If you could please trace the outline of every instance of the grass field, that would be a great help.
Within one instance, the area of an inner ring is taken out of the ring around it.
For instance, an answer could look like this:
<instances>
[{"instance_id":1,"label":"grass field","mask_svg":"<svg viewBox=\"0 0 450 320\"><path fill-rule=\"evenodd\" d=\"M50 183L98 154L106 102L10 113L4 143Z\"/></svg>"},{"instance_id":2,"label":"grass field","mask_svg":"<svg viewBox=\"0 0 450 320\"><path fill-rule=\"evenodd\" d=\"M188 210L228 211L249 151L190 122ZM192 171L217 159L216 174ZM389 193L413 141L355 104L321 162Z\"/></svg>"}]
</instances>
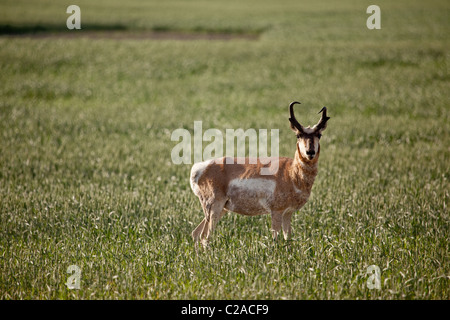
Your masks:
<instances>
[{"instance_id":1,"label":"grass field","mask_svg":"<svg viewBox=\"0 0 450 320\"><path fill-rule=\"evenodd\" d=\"M54 1L1 1L0 13L0 299L450 299L450 262L448 201L450 161L449 95L450 3L446 1L377 1L381 9L381 30L368 30L366 26L368 1L182 1L80 1L82 30L66 30L67 4ZM269 215L248 218L231 213L220 220L208 251L196 253L190 234L203 217L199 201L189 187L190 164L173 165L170 152L177 142L171 141L171 133L179 127L193 131L194 121L201 120L204 128L280 129L280 156L294 156L296 140L288 125L288 104L296 99L302 102L295 115L303 124L315 124L318 118L317 112L325 105L331 118L322 139L318 174L309 202L292 218L293 240L272 242ZM368 289L366 269L373 264L381 269L381 289ZM81 269L79 290L66 287L69 265L77 265ZM141 32L161 33L161 39L128 39ZM214 41L194 37L198 34L217 35ZM121 39L110 38L112 32L126 33ZM223 34L237 36L230 40L220 39ZM92 39L89 30L101 33ZM237 35L254 35L250 40ZM177 34L176 40L163 35Z\"/></svg>"}]
</instances>

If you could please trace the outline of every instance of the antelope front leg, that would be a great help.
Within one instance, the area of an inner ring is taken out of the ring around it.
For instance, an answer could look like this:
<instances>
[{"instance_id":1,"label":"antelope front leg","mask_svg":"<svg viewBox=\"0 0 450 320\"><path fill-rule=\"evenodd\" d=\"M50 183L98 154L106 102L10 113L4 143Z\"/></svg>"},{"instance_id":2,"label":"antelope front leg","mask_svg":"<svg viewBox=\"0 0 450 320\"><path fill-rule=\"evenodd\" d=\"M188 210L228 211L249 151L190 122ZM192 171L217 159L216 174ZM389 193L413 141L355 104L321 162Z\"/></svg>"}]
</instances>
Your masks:
<instances>
[{"instance_id":1,"label":"antelope front leg","mask_svg":"<svg viewBox=\"0 0 450 320\"><path fill-rule=\"evenodd\" d=\"M272 223L272 232L273 240L276 241L278 236L278 234L280 231L281 230L282 218L281 214L274 212L271 213Z\"/></svg>"},{"instance_id":2,"label":"antelope front leg","mask_svg":"<svg viewBox=\"0 0 450 320\"><path fill-rule=\"evenodd\" d=\"M292 213L294 212L285 212L282 216L282 226L284 238L285 240L289 240L291 237L291 221Z\"/></svg>"}]
</instances>

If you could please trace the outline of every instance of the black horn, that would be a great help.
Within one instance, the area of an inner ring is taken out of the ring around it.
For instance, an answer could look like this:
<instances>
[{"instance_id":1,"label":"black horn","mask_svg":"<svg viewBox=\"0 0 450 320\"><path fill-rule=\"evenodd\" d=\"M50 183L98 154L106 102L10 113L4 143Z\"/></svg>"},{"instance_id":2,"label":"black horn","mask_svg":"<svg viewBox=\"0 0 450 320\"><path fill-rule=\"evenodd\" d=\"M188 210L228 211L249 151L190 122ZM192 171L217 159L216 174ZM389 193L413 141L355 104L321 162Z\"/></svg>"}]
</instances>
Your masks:
<instances>
[{"instance_id":1,"label":"black horn","mask_svg":"<svg viewBox=\"0 0 450 320\"><path fill-rule=\"evenodd\" d=\"M318 123L315 127L315 130L320 131L326 129L327 121L331 118L327 116L327 108L324 106L319 112L319 114L322 113L321 118Z\"/></svg>"},{"instance_id":2,"label":"black horn","mask_svg":"<svg viewBox=\"0 0 450 320\"><path fill-rule=\"evenodd\" d=\"M291 127L294 131L294 128L298 130L299 132L303 132L303 128L301 124L297 121L294 114L293 107L296 104L300 104L300 102L295 101L291 103L290 102L289 108L290 112L290 116L289 120L291 123Z\"/></svg>"}]
</instances>

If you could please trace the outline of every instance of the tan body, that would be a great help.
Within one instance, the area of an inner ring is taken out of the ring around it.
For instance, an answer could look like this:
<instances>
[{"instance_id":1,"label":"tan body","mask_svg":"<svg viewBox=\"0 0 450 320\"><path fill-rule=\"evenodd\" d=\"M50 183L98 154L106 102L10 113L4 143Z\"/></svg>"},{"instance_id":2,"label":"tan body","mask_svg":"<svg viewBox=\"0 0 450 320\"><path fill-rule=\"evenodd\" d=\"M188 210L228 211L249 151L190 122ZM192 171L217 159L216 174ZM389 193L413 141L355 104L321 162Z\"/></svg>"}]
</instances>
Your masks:
<instances>
[{"instance_id":1,"label":"tan body","mask_svg":"<svg viewBox=\"0 0 450 320\"><path fill-rule=\"evenodd\" d=\"M258 158L256 164L250 164L248 157L241 165L236 158L232 160L224 158L214 159L194 164L191 171L190 183L193 190L201 202L205 217L192 234L195 242L201 241L205 246L219 219L228 211L250 216L265 214L271 214L272 222L272 232L275 240L279 232L283 229L284 238L288 239L291 234L291 217L293 213L301 208L308 201L317 172L317 166L320 150L318 142L308 133L308 139L298 139L297 146L294 159L282 157L270 159L278 162L277 171L270 175L261 175L262 166L270 167L270 164L262 164ZM314 130L307 127L302 130ZM310 152L314 153L312 158Z\"/></svg>"}]
</instances>

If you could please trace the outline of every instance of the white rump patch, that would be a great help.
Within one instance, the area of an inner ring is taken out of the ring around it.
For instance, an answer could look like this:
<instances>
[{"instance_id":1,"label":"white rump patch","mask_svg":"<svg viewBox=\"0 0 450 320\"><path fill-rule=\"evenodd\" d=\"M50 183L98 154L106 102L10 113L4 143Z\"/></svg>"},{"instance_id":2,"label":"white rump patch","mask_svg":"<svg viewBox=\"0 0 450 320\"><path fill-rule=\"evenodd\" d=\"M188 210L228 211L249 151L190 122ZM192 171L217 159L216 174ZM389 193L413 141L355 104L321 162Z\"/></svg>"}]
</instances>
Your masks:
<instances>
[{"instance_id":1,"label":"white rump patch","mask_svg":"<svg viewBox=\"0 0 450 320\"><path fill-rule=\"evenodd\" d=\"M190 184L193 191L197 196L199 195L199 191L198 182L204 171L213 161L214 160L209 160L205 161L196 163L192 166L190 180Z\"/></svg>"}]
</instances>

